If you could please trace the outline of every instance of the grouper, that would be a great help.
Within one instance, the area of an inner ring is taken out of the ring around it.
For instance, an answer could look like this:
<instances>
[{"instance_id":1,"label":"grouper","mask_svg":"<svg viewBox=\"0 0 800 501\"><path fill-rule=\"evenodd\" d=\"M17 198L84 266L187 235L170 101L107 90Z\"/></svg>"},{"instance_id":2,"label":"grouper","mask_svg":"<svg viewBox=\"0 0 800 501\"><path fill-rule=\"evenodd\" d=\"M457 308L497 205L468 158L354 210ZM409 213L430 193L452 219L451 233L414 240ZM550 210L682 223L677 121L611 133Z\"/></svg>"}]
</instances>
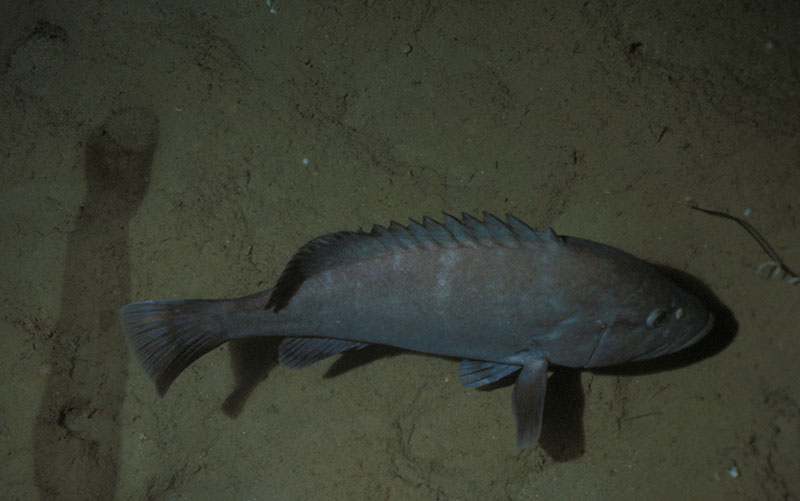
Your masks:
<instances>
[{"instance_id":1,"label":"grouper","mask_svg":"<svg viewBox=\"0 0 800 501\"><path fill-rule=\"evenodd\" d=\"M682 350L704 337L712 329L714 317L699 300L662 275L655 267L621 250L593 241L556 234L553 230L536 231L510 214L503 220L485 212L482 220L463 213L461 218L445 214L442 223L428 217L403 225L393 221L387 227L376 225L369 231L341 231L314 238L297 250L271 289L235 299L191 299L143 301L121 307L122 329L133 355L163 396L175 378L195 360L229 340L268 336L282 336L278 354L281 365L300 369L337 354L375 344L460 359L460 382L469 387L484 387L519 372L511 396L518 448L527 448L539 439L549 366L595 368L648 359Z\"/></svg>"}]
</instances>

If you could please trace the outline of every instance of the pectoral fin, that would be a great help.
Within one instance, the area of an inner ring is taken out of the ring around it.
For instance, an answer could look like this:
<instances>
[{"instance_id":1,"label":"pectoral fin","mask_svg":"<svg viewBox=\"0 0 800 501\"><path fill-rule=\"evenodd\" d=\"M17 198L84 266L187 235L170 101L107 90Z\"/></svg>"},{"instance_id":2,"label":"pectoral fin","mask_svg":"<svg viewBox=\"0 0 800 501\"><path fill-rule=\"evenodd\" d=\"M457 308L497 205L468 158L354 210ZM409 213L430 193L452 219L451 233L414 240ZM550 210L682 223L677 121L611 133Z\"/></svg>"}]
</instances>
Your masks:
<instances>
[{"instance_id":1,"label":"pectoral fin","mask_svg":"<svg viewBox=\"0 0 800 501\"><path fill-rule=\"evenodd\" d=\"M532 446L539 438L541 430L544 402L546 390L548 362L544 359L530 357L524 364L512 393L512 410L517 424L517 449L522 449Z\"/></svg>"}]
</instances>

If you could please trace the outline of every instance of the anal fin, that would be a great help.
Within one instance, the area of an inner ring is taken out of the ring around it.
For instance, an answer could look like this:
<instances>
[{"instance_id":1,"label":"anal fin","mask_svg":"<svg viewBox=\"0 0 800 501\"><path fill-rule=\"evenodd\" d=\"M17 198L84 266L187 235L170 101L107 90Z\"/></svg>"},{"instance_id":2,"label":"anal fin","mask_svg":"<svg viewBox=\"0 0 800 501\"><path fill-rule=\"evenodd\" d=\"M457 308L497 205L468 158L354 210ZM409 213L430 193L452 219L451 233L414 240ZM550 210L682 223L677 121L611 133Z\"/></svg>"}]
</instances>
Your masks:
<instances>
[{"instance_id":1,"label":"anal fin","mask_svg":"<svg viewBox=\"0 0 800 501\"><path fill-rule=\"evenodd\" d=\"M351 341L326 338L305 338L287 337L281 343L279 349L279 360L281 364L290 368L298 369L307 367L324 359L349 350L361 349L369 345L367 343L363 343Z\"/></svg>"}]
</instances>

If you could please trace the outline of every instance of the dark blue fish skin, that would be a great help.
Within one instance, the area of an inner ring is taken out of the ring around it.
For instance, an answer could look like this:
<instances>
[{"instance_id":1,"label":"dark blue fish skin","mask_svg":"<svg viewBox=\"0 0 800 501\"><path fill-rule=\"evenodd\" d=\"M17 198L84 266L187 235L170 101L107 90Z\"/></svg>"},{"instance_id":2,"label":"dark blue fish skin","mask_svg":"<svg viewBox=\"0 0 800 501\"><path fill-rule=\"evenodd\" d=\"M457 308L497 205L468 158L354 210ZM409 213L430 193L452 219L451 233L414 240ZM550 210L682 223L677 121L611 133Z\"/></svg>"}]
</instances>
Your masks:
<instances>
[{"instance_id":1,"label":"dark blue fish skin","mask_svg":"<svg viewBox=\"0 0 800 501\"><path fill-rule=\"evenodd\" d=\"M650 266L622 252L589 241L564 237L562 242L541 241L532 246L512 248L483 247L411 251L342 265L308 278L287 307L277 313L265 312L242 319L241 330L254 333L270 325L269 335L329 337L389 345L415 351L461 358L512 363L516 354L529 351L547 359L553 364L574 367L598 367L628 362L644 354L680 348L704 326L709 315L698 301L678 288ZM646 326L645 319L656 307L668 311L682 304L685 312L683 320L657 329Z\"/></svg>"},{"instance_id":2,"label":"dark blue fish skin","mask_svg":"<svg viewBox=\"0 0 800 501\"><path fill-rule=\"evenodd\" d=\"M588 240L535 231L510 215L505 222L485 213L483 222L464 214L460 220L447 215L443 224L427 218L421 224L378 226L368 233L339 232L312 240L297 252L273 289L239 299L151 301L126 305L121 312L123 327L132 350L162 395L177 375L196 358L230 339L257 336L286 336L280 357L290 365L303 366L348 349L377 344L480 362L462 366L462 381L472 387L487 384L519 368L525 368L513 394L519 447L531 446L539 436L547 366L600 367L656 357L683 349L708 334L715 317L694 297L661 275L654 267L620 250ZM469 371L484 371L469 384Z\"/></svg>"}]
</instances>

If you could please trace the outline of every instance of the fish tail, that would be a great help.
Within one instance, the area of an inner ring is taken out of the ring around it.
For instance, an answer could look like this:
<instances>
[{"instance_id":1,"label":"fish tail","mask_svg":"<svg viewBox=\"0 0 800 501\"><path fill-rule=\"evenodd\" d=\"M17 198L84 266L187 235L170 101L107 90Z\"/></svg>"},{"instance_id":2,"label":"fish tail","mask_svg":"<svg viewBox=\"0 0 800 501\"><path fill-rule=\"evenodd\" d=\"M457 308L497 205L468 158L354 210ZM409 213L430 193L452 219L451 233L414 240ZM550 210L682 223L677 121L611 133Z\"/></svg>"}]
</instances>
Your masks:
<instances>
[{"instance_id":1,"label":"fish tail","mask_svg":"<svg viewBox=\"0 0 800 501\"><path fill-rule=\"evenodd\" d=\"M226 311L222 307L227 300L159 300L131 303L121 308L120 313L122 328L126 341L138 363L145 371L155 385L158 396L163 396L175 378L195 360L229 340L225 325Z\"/></svg>"}]
</instances>

